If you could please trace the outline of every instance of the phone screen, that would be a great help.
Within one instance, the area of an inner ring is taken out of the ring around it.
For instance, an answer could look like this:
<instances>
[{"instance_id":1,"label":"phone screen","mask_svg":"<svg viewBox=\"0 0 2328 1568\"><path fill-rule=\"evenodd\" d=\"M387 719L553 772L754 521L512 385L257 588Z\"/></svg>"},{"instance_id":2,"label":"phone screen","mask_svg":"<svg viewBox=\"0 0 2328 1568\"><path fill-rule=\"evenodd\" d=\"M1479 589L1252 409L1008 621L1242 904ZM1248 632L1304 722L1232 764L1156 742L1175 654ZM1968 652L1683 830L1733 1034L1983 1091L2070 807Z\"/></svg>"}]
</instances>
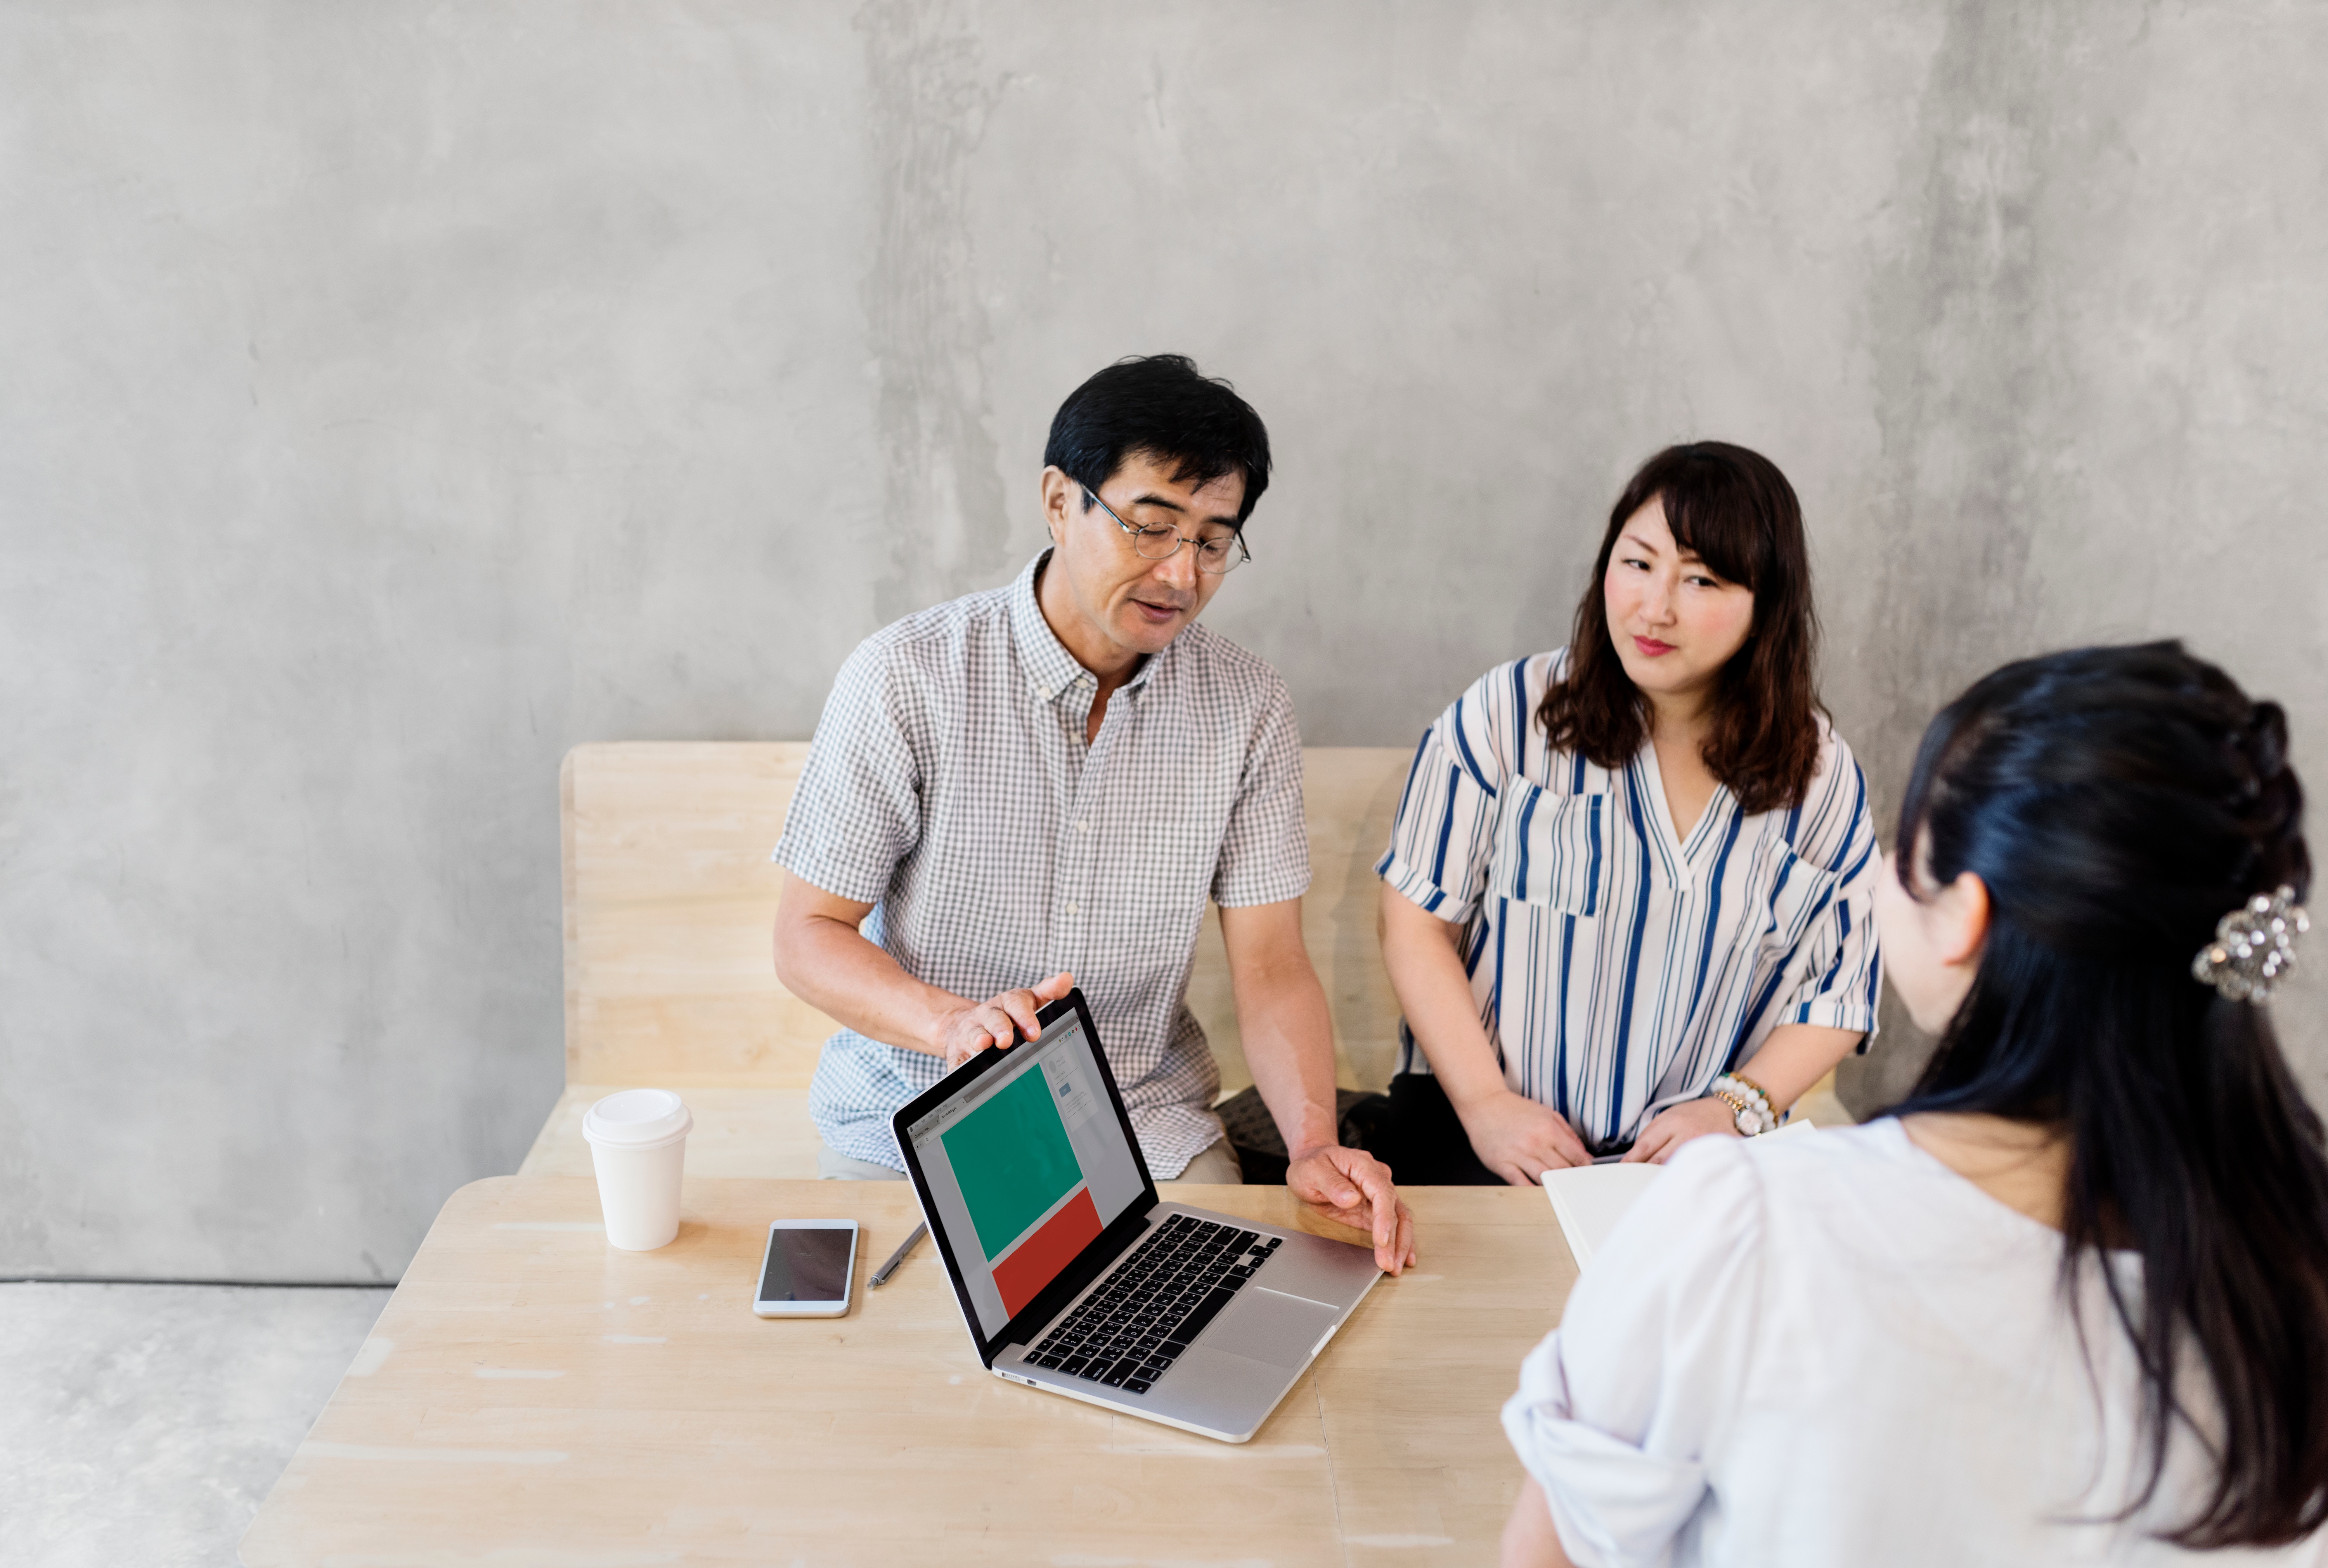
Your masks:
<instances>
[{"instance_id":1,"label":"phone screen","mask_svg":"<svg viewBox=\"0 0 2328 1568\"><path fill-rule=\"evenodd\" d=\"M795 1228L780 1226L772 1231L757 1300L765 1301L840 1301L847 1298L850 1263L855 1231L848 1228Z\"/></svg>"}]
</instances>

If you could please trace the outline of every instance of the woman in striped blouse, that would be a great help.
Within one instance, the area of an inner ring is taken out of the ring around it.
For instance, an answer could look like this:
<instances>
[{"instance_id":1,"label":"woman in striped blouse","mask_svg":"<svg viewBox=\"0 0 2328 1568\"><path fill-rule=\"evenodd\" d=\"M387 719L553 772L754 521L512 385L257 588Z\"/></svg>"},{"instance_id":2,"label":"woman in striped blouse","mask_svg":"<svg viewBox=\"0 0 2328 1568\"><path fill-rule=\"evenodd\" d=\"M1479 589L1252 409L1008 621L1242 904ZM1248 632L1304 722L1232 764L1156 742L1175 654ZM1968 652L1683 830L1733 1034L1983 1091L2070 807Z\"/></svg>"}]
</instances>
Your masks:
<instances>
[{"instance_id":1,"label":"woman in striped blouse","mask_svg":"<svg viewBox=\"0 0 2328 1568\"><path fill-rule=\"evenodd\" d=\"M1423 735L1379 872L1384 953L1407 1024L1382 1150L1403 1183L1539 1181L1544 1171L1623 1150L1626 1160L1662 1161L1687 1139L1763 1131L1873 1031L1881 970L1872 921L1874 840L1863 774L1825 721L1814 684L1816 624L1798 500L1776 466L1746 448L1706 441L1662 451L1637 473L1612 511L1593 581L1577 609L1569 647L1489 670Z\"/></svg>"}]
</instances>

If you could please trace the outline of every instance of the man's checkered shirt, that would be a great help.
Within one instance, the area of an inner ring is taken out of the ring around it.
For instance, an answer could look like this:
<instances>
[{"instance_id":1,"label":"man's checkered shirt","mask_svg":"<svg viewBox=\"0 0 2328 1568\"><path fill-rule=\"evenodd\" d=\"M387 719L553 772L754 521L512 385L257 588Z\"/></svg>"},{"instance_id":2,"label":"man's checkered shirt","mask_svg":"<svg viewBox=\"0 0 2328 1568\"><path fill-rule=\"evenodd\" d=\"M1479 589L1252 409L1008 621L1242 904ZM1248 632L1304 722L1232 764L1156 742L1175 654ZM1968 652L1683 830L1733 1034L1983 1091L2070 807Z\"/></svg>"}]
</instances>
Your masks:
<instances>
[{"instance_id":1,"label":"man's checkered shirt","mask_svg":"<svg viewBox=\"0 0 2328 1568\"><path fill-rule=\"evenodd\" d=\"M1095 682L1051 633L1035 596L1047 550L1005 588L968 596L906 618L867 639L840 670L773 858L803 880L845 898L877 905L862 931L920 981L978 1001L1066 969L1084 992L1152 1173L1167 1180L1220 1137L1217 1066L1185 998L1204 905L1256 906L1298 897L1310 883L1299 734L1288 691L1268 663L1195 624L1113 694L1095 741L1084 742ZM843 1030L827 1041L812 1087L811 1110L826 1144L845 1156L900 1168L889 1116L943 1075L942 1059Z\"/></svg>"}]
</instances>

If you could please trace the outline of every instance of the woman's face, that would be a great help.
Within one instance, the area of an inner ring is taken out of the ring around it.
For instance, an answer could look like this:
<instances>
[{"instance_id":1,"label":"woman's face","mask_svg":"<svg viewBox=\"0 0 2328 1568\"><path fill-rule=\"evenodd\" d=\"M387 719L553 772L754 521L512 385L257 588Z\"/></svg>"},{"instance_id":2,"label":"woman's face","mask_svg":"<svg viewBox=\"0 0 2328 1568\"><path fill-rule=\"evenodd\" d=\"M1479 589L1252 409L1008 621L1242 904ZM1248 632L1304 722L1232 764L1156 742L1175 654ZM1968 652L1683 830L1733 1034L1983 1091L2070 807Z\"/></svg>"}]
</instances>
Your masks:
<instances>
[{"instance_id":1,"label":"woman's face","mask_svg":"<svg viewBox=\"0 0 2328 1568\"><path fill-rule=\"evenodd\" d=\"M1623 522L1604 577L1604 607L1613 644L1626 673L1637 688L1652 698L1689 698L1709 690L1722 668L1741 648L1752 627L1754 601L1751 590L1716 577L1693 551L1683 551L1672 536L1660 497L1654 497Z\"/></svg>"}]
</instances>

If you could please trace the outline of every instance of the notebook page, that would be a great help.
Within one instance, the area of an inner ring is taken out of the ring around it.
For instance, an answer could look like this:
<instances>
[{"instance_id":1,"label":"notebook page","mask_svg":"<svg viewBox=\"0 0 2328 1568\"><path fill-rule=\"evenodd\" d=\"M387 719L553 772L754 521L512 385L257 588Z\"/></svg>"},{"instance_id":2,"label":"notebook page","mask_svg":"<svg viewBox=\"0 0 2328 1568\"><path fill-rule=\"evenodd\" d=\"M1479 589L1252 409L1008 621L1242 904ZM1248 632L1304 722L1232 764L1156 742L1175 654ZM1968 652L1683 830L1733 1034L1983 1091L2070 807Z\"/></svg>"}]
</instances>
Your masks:
<instances>
[{"instance_id":1,"label":"notebook page","mask_svg":"<svg viewBox=\"0 0 2328 1568\"><path fill-rule=\"evenodd\" d=\"M1570 1249L1581 1271L1604 1244L1620 1218L1662 1170L1662 1165L1610 1163L1546 1170L1542 1183ZM1808 1121L1795 1121L1762 1136L1771 1139L1816 1130Z\"/></svg>"}]
</instances>

